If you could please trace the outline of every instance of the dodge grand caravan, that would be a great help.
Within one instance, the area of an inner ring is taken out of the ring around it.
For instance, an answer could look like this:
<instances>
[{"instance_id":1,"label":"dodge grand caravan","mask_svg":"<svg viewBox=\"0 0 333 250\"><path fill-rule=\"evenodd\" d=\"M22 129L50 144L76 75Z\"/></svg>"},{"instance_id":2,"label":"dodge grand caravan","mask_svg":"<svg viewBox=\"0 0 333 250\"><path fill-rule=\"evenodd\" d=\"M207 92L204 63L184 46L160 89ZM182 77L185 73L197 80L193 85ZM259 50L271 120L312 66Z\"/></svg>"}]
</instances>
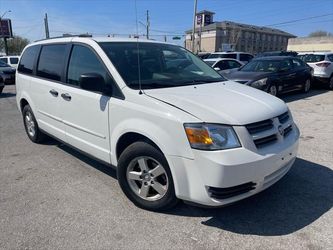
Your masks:
<instances>
[{"instance_id":1,"label":"dodge grand caravan","mask_svg":"<svg viewBox=\"0 0 333 250\"><path fill-rule=\"evenodd\" d=\"M68 37L44 40L28 45L24 50L19 63L17 76L17 105L22 114L26 133L32 142L40 143L47 134L117 169L118 181L125 195L137 206L151 210L160 210L172 207L180 200L208 206L222 206L253 195L269 187L285 175L293 164L297 154L299 131L286 104L279 99L261 91L235 82L225 80L213 69L196 56L179 46L154 41L130 39Z\"/></svg>"}]
</instances>

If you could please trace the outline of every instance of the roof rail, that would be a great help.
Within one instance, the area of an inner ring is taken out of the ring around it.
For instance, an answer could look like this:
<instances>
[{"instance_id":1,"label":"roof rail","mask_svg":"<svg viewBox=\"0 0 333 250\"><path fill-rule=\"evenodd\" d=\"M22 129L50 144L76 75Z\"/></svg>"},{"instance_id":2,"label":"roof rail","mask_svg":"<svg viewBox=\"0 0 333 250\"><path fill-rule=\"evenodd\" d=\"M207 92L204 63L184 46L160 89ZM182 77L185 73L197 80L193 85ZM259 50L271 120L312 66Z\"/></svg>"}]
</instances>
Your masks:
<instances>
[{"instance_id":1,"label":"roof rail","mask_svg":"<svg viewBox=\"0 0 333 250\"><path fill-rule=\"evenodd\" d=\"M92 37L92 35L90 34L81 34L77 35L67 34L62 34L64 35L60 36L48 38L36 40L33 42L37 42L42 41L55 39L60 38L75 37Z\"/></svg>"}]
</instances>

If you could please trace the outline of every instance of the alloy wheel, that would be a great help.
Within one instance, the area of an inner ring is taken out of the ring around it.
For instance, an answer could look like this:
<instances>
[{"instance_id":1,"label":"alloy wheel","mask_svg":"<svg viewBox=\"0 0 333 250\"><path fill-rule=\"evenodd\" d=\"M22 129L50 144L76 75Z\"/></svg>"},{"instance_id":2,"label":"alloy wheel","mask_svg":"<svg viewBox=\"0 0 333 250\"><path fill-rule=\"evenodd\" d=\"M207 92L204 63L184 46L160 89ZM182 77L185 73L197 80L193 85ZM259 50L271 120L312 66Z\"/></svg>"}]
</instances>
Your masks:
<instances>
[{"instance_id":1,"label":"alloy wheel","mask_svg":"<svg viewBox=\"0 0 333 250\"><path fill-rule=\"evenodd\" d=\"M159 162L152 158L142 156L144 157L139 157L132 160L129 165L126 172L126 178L129 185L132 190L136 195L145 200L152 201L156 201L161 199L165 195L168 190L169 181L168 180L167 174L163 166Z\"/></svg>"},{"instance_id":2,"label":"alloy wheel","mask_svg":"<svg viewBox=\"0 0 333 250\"><path fill-rule=\"evenodd\" d=\"M277 94L277 89L275 85L271 85L273 86L270 86L269 91L270 94L274 96L278 95Z\"/></svg>"},{"instance_id":3,"label":"alloy wheel","mask_svg":"<svg viewBox=\"0 0 333 250\"><path fill-rule=\"evenodd\" d=\"M33 117L30 111L27 111L25 115L25 122L27 130L28 133L30 137L34 137L36 133L36 129L34 119L33 121Z\"/></svg>"}]
</instances>

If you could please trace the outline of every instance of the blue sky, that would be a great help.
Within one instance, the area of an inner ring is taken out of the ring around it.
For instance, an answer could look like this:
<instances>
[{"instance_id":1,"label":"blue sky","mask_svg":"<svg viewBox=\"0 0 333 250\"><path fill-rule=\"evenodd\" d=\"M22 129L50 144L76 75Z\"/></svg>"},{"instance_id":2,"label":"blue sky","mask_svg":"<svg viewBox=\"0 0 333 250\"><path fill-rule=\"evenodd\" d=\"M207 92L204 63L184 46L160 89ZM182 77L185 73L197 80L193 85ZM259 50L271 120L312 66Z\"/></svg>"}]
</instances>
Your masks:
<instances>
[{"instance_id":1,"label":"blue sky","mask_svg":"<svg viewBox=\"0 0 333 250\"><path fill-rule=\"evenodd\" d=\"M3 18L11 18L14 32L33 41L44 37L43 14L48 12L50 32L51 36L59 36L65 33L91 33L95 35L104 36L108 34L114 34L123 35L136 33L135 0L57 0L0 0L0 12L1 16L6 10L12 10ZM227 20L257 25L270 25L288 21L329 14L325 16L287 24L273 26L299 36L305 36L316 30L325 30L333 33L333 0L240 0L236 1L230 0L198 0L198 11L203 9L210 10L216 13L214 20L218 21ZM162 39L166 33L170 42L172 36L184 34L184 31L192 28L193 0L137 0L137 15L139 21L145 22L145 11L150 10L151 26L151 32L154 39ZM145 33L145 27L139 23L139 34Z\"/></svg>"}]
</instances>

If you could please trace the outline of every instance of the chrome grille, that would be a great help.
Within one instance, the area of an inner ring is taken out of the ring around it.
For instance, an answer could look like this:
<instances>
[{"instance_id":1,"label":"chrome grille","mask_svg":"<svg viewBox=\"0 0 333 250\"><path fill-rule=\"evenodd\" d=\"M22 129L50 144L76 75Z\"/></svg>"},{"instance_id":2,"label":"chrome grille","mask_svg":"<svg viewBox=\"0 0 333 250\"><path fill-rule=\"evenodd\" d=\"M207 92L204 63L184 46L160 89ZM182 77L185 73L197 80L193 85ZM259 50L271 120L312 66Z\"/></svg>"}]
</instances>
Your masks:
<instances>
[{"instance_id":1,"label":"chrome grille","mask_svg":"<svg viewBox=\"0 0 333 250\"><path fill-rule=\"evenodd\" d=\"M282 135L282 139L283 138L289 135L293 128L291 118L288 111L276 117L258 122L252 123L245 126L252 138L255 145L258 149L268 146L277 142ZM277 129L282 126L282 132Z\"/></svg>"}]
</instances>

